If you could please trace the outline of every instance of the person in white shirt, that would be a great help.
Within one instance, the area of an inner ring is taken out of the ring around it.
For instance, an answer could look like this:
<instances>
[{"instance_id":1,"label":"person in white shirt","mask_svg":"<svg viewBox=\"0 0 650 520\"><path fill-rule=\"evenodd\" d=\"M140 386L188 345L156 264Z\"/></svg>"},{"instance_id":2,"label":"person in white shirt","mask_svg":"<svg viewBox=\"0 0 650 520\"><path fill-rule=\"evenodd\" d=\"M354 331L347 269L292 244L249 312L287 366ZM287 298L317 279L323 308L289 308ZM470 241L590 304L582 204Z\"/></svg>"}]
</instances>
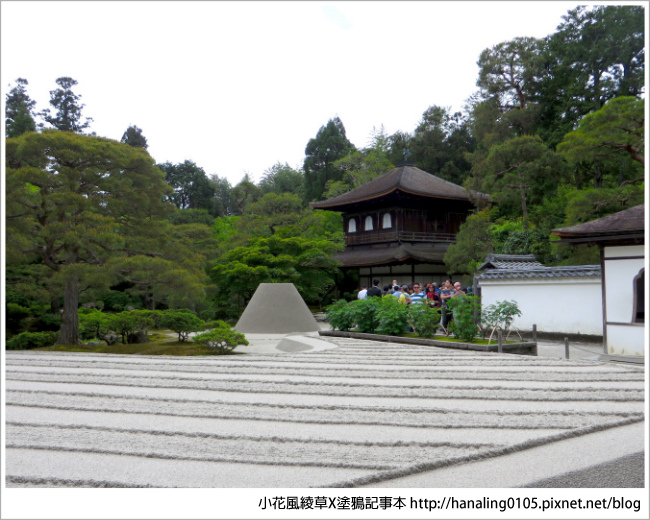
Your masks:
<instances>
[{"instance_id":1,"label":"person in white shirt","mask_svg":"<svg viewBox=\"0 0 650 520\"><path fill-rule=\"evenodd\" d=\"M366 298L367 292L367 286L365 285L364 284L359 292L357 297L359 300L364 299Z\"/></svg>"}]
</instances>

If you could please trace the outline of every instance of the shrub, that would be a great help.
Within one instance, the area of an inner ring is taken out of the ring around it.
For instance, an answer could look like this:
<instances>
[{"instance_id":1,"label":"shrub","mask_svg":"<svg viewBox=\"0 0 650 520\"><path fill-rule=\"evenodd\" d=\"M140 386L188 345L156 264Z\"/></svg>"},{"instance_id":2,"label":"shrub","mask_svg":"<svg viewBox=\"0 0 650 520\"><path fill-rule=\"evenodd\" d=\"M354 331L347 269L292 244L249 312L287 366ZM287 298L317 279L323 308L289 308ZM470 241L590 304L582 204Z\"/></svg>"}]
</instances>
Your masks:
<instances>
[{"instance_id":1,"label":"shrub","mask_svg":"<svg viewBox=\"0 0 650 520\"><path fill-rule=\"evenodd\" d=\"M426 305L412 305L408 306L410 318L413 329L416 334L422 337L433 337L440 323L440 317L441 313L439 308Z\"/></svg>"},{"instance_id":2,"label":"shrub","mask_svg":"<svg viewBox=\"0 0 650 520\"><path fill-rule=\"evenodd\" d=\"M225 327L219 327L194 336L192 340L197 343L217 352L219 354L226 354L230 352L239 345L248 345L249 343L243 334L237 332L226 325Z\"/></svg>"},{"instance_id":3,"label":"shrub","mask_svg":"<svg viewBox=\"0 0 650 520\"><path fill-rule=\"evenodd\" d=\"M39 315L34 325L38 331L58 331L61 326L62 317L59 315L49 313L45 313L47 314Z\"/></svg>"},{"instance_id":4,"label":"shrub","mask_svg":"<svg viewBox=\"0 0 650 520\"><path fill-rule=\"evenodd\" d=\"M331 327L335 330L348 331L354 326L354 319L352 313L352 309L348 302L342 299L341 299L326 308L326 318Z\"/></svg>"},{"instance_id":5,"label":"shrub","mask_svg":"<svg viewBox=\"0 0 650 520\"><path fill-rule=\"evenodd\" d=\"M408 324L408 319L407 306L399 303L398 299L390 295L381 298L376 314L379 324L376 331L380 334L393 335L400 335L406 331Z\"/></svg>"},{"instance_id":6,"label":"shrub","mask_svg":"<svg viewBox=\"0 0 650 520\"><path fill-rule=\"evenodd\" d=\"M449 330L453 333L455 337L470 342L477 336L480 330L475 317L479 316L480 306L480 298L475 296L469 296L465 295L460 297L454 297L447 300L448 309L453 313L453 319L449 326Z\"/></svg>"},{"instance_id":7,"label":"shrub","mask_svg":"<svg viewBox=\"0 0 650 520\"><path fill-rule=\"evenodd\" d=\"M482 320L486 327L491 329L490 339L496 330L500 330L507 333L513 321L516 316L521 316L521 312L516 301L509 301L499 301L484 308L482 314Z\"/></svg>"},{"instance_id":8,"label":"shrub","mask_svg":"<svg viewBox=\"0 0 650 520\"><path fill-rule=\"evenodd\" d=\"M212 309L207 309L199 312L199 317L203 320L207 322L215 319L215 311Z\"/></svg>"},{"instance_id":9,"label":"shrub","mask_svg":"<svg viewBox=\"0 0 650 520\"><path fill-rule=\"evenodd\" d=\"M379 309L381 298L375 297L371 297L360 300L356 300L350 303L352 316L359 332L366 333L371 333L375 332L379 325L379 319L376 313Z\"/></svg>"},{"instance_id":10,"label":"shrub","mask_svg":"<svg viewBox=\"0 0 650 520\"><path fill-rule=\"evenodd\" d=\"M30 315L29 309L18 304L14 303L6 303L6 320L7 328L12 331L16 331L20 330L20 325L22 320Z\"/></svg>"},{"instance_id":11,"label":"shrub","mask_svg":"<svg viewBox=\"0 0 650 520\"><path fill-rule=\"evenodd\" d=\"M121 335L123 344L127 344L130 340L138 331L142 331L146 337L148 329L154 325L154 320L140 313L143 311L125 311L106 316L106 327Z\"/></svg>"},{"instance_id":12,"label":"shrub","mask_svg":"<svg viewBox=\"0 0 650 520\"><path fill-rule=\"evenodd\" d=\"M167 328L177 333L179 341L182 342L186 341L191 332L197 332L206 329L206 323L196 315L188 312L174 311L167 311L163 313L159 322L161 327Z\"/></svg>"},{"instance_id":13,"label":"shrub","mask_svg":"<svg viewBox=\"0 0 650 520\"><path fill-rule=\"evenodd\" d=\"M23 332L6 341L6 350L19 350L39 348L56 344L58 333L49 331L51 332Z\"/></svg>"},{"instance_id":14,"label":"shrub","mask_svg":"<svg viewBox=\"0 0 650 520\"><path fill-rule=\"evenodd\" d=\"M91 309L79 309L79 331L82 339L87 339L100 338L102 332L106 329L107 316L100 311Z\"/></svg>"}]
</instances>

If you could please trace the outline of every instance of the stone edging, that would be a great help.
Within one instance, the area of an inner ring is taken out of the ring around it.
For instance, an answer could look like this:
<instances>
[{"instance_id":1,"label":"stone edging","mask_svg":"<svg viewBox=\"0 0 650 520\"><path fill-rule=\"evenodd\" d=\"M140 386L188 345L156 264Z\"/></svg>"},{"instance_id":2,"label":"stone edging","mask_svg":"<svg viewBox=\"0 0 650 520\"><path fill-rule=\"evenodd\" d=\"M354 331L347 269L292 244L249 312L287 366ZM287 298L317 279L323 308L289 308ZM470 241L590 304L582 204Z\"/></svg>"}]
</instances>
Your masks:
<instances>
[{"instance_id":1,"label":"stone edging","mask_svg":"<svg viewBox=\"0 0 650 520\"><path fill-rule=\"evenodd\" d=\"M394 336L344 331L322 330L318 332L320 336L341 337L396 343L411 344L465 350L469 350L485 352L498 352L498 345L495 343L488 345L443 341L420 338L406 338L398 336ZM531 342L508 343L503 345L502 352L507 353L529 355L537 356L537 342Z\"/></svg>"}]
</instances>

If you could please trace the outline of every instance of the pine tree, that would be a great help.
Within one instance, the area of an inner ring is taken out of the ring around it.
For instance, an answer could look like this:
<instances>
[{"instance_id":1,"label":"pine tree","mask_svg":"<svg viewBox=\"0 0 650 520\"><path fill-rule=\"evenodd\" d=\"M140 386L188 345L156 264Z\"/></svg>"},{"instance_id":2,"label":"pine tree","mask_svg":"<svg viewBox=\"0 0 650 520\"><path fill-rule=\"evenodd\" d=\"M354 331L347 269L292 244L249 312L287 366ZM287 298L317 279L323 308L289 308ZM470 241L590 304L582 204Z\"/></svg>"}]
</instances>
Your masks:
<instances>
[{"instance_id":1,"label":"pine tree","mask_svg":"<svg viewBox=\"0 0 650 520\"><path fill-rule=\"evenodd\" d=\"M9 138L17 137L27 132L36 131L36 124L32 114L36 103L26 93L27 80L19 77L16 81L16 86L10 90L6 97L6 137Z\"/></svg>"}]
</instances>

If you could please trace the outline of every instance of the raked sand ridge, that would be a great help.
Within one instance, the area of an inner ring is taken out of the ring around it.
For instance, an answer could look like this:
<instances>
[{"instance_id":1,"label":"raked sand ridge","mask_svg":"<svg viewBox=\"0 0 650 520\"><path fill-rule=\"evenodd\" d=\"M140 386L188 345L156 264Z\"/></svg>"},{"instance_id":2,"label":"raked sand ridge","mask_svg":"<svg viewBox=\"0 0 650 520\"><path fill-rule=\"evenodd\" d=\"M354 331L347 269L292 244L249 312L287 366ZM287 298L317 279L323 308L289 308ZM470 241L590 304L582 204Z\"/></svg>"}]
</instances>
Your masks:
<instances>
[{"instance_id":1,"label":"raked sand ridge","mask_svg":"<svg viewBox=\"0 0 650 520\"><path fill-rule=\"evenodd\" d=\"M634 367L589 361L461 351L337 338L318 340L314 334L292 337L285 352L213 357L158 357L32 352L6 352L6 486L47 487L344 487L384 485L477 461L490 460L604 432L642 428L644 417L644 371ZM553 474L562 474L572 468L556 467ZM643 450L642 442L629 450ZM306 349L292 348L302 341ZM530 483L520 478L517 485Z\"/></svg>"}]
</instances>

